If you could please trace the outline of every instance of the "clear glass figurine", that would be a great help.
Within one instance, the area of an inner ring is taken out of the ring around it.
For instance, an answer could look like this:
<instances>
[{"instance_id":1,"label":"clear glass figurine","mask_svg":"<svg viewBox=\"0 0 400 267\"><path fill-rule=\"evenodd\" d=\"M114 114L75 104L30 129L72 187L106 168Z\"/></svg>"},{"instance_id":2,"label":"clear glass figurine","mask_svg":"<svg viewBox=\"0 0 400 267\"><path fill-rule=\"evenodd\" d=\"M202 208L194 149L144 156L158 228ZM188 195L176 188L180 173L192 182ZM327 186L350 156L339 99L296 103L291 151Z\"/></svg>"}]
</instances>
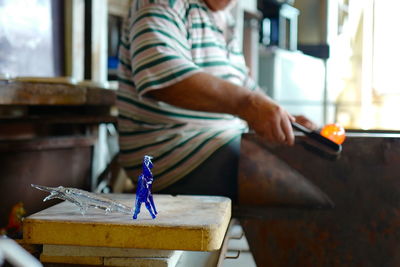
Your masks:
<instances>
[{"instance_id":1,"label":"clear glass figurine","mask_svg":"<svg viewBox=\"0 0 400 267\"><path fill-rule=\"evenodd\" d=\"M78 206L83 216L89 207L97 208L104 210L106 214L112 212L119 212L129 214L131 214L133 210L129 207L123 204L108 198L100 196L101 195L74 188L69 188L61 186L55 187L50 187L32 184L30 185L37 189L51 193L47 197L42 200L45 201L56 198L68 201Z\"/></svg>"}]
</instances>

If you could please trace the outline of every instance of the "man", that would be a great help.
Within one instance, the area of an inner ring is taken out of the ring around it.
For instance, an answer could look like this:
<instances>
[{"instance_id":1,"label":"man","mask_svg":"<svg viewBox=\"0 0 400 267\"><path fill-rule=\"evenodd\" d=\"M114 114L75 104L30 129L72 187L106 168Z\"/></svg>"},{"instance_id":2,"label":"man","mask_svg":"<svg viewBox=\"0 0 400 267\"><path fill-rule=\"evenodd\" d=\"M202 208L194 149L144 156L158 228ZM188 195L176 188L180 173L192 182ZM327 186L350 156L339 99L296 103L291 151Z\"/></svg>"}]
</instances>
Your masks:
<instances>
[{"instance_id":1,"label":"man","mask_svg":"<svg viewBox=\"0 0 400 267\"><path fill-rule=\"evenodd\" d=\"M145 153L154 157L154 190L169 193L214 194L236 198L236 177L240 135L249 128L269 142L286 145L294 145L294 137L290 122L296 119L261 91L248 74L241 51L234 38L227 8L232 4L232 0L135 0L123 28L120 53L120 89L118 94L120 143L121 152L120 161L130 176L134 179L140 171L142 157ZM299 122L308 127L314 126L302 116Z\"/></svg>"}]
</instances>

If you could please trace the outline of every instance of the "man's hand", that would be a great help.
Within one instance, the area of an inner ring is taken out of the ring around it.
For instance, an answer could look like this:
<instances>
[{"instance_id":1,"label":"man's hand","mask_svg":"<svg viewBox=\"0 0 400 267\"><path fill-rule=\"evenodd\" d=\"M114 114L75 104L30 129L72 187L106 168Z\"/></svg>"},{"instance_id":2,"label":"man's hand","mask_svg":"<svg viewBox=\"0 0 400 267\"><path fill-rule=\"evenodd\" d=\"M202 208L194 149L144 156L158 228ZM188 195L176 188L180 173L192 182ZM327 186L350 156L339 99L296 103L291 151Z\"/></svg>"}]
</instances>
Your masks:
<instances>
[{"instance_id":1,"label":"man's hand","mask_svg":"<svg viewBox=\"0 0 400 267\"><path fill-rule=\"evenodd\" d=\"M291 124L291 121L295 121L295 118L288 113L285 109L280 106L270 98L261 92L251 92L242 104L238 115L248 123L250 128L263 138L270 142L278 144L293 145L294 143L294 136Z\"/></svg>"}]
</instances>

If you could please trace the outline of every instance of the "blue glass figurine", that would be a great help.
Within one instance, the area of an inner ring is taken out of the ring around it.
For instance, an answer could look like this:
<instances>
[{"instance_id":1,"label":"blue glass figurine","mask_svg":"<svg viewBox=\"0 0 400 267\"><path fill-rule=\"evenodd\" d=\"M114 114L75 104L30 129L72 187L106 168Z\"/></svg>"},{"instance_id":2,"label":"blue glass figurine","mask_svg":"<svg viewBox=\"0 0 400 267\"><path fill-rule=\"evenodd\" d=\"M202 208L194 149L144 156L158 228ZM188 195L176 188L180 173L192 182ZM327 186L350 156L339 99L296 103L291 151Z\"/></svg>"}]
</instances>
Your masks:
<instances>
[{"instance_id":1,"label":"blue glass figurine","mask_svg":"<svg viewBox=\"0 0 400 267\"><path fill-rule=\"evenodd\" d=\"M136 196L135 210L133 215L133 219L137 219L137 216L140 212L141 205L144 201L146 207L150 213L153 219L156 217L157 212L154 203L152 193L151 194L153 180L153 176L151 170L153 167L152 160L151 162L152 157L145 155L143 159L142 172L139 176L137 185Z\"/></svg>"}]
</instances>

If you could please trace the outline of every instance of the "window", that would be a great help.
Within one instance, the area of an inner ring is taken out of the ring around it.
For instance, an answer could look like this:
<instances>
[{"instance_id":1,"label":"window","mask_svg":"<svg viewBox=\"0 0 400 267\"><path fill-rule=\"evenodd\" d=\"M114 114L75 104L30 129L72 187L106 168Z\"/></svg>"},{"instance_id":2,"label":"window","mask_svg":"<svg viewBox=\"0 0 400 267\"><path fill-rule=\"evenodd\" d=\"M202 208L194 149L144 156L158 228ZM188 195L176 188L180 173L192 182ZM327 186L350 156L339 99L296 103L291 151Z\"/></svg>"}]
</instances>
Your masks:
<instances>
[{"instance_id":1,"label":"window","mask_svg":"<svg viewBox=\"0 0 400 267\"><path fill-rule=\"evenodd\" d=\"M329 64L329 87L332 92L337 91L337 103L336 120L347 128L364 129L379 129L400 130L400 122L395 115L399 112L400 94L400 83L396 80L399 75L396 64L400 59L400 36L395 31L396 27L395 23L397 14L400 7L400 2L395 0L345 0L339 1L338 26L338 33L333 43L333 51Z\"/></svg>"}]
</instances>

